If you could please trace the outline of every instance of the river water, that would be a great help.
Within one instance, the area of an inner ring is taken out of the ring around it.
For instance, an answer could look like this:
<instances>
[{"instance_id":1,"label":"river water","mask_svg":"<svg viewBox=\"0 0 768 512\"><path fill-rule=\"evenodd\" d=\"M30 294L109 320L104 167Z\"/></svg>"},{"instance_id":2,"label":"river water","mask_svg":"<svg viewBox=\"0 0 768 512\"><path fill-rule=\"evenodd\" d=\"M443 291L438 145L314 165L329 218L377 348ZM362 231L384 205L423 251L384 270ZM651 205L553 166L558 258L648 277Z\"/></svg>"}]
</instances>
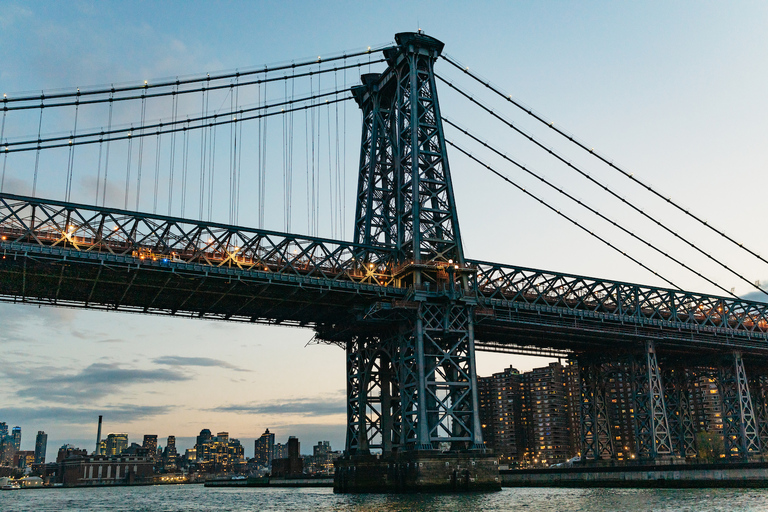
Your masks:
<instances>
[{"instance_id":1,"label":"river water","mask_svg":"<svg viewBox=\"0 0 768 512\"><path fill-rule=\"evenodd\" d=\"M608 489L506 488L500 492L456 495L446 494L384 495L377 494L337 495L329 488L250 488L238 489L206 488L201 485L21 490L0 492L0 511L133 511L161 512L198 511L203 512L309 510L384 512L407 511L466 511L470 512L493 511L539 512L690 511L713 511L732 512L768 510L768 489L678 489Z\"/></svg>"}]
</instances>

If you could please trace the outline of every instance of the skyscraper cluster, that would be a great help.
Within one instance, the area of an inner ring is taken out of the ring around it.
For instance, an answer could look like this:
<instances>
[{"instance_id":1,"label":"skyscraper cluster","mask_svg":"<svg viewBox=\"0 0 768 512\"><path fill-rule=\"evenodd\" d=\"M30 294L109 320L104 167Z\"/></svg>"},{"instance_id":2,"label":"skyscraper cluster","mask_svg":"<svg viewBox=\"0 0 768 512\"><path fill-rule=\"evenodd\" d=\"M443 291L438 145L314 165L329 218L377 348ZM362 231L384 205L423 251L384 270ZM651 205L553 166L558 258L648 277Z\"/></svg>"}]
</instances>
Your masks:
<instances>
[{"instance_id":1,"label":"skyscraper cluster","mask_svg":"<svg viewBox=\"0 0 768 512\"><path fill-rule=\"evenodd\" d=\"M20 426L14 426L9 434L8 425L6 422L0 422L0 466L19 468L29 467L33 464L45 464L47 444L47 434L43 431L38 431L35 442L35 451L22 451L21 447L22 431Z\"/></svg>"}]
</instances>

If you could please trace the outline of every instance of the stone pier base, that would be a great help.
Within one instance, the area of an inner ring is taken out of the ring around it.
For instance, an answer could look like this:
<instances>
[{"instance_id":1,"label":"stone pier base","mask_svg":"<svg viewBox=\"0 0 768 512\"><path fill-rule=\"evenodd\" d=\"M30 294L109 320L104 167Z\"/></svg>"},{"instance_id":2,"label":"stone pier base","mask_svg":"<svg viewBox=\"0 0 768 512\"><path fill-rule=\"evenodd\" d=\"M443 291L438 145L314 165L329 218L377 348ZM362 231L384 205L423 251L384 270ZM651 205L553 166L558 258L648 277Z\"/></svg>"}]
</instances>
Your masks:
<instances>
[{"instance_id":1,"label":"stone pier base","mask_svg":"<svg viewBox=\"0 0 768 512\"><path fill-rule=\"evenodd\" d=\"M501 486L497 459L492 455L469 452L404 452L386 456L370 455L345 456L335 461L334 492L343 493L386 492L435 492L499 491Z\"/></svg>"}]
</instances>

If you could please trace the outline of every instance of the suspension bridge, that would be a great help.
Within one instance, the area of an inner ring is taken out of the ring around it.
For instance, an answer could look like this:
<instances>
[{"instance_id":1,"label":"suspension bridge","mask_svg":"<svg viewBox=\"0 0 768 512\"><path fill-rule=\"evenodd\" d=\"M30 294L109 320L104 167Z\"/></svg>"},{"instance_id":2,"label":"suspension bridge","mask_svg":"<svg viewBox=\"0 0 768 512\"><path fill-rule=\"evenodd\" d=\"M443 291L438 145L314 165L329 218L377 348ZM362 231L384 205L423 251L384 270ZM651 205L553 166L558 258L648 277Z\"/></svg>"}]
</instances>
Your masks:
<instances>
[{"instance_id":1,"label":"suspension bridge","mask_svg":"<svg viewBox=\"0 0 768 512\"><path fill-rule=\"evenodd\" d=\"M592 175L582 161L602 165L710 232L721 243L732 244L765 264L763 257L520 103L443 52L443 43L420 32L396 34L395 44L332 56L234 72L30 94L4 94L0 143L0 301L243 322L294 325L314 329L316 341L341 346L347 357L347 428L345 454L336 471L337 490L499 487L498 468L484 447L478 407L476 350L550 356L578 361L581 383L581 457L587 464L616 459L605 392L608 376L624 371L633 387L636 456L651 463L697 455L690 404L691 376L698 371L714 375L722 392L725 449L728 460L748 460L768 452L768 304L741 299L706 274L607 215L440 111L438 85L473 109L598 187L735 278L763 292L761 287ZM448 158L452 152L499 178L499 185L531 197L552 213L649 272L667 287L641 285L465 258ZM514 168L720 292L722 296L688 291L603 235L509 176ZM575 164L513 119L500 106L525 117L585 155ZM357 175L351 241L347 241L347 170L353 164ZM358 161L347 159L347 133L361 134ZM362 129L346 118L362 114Z\"/></svg>"}]
</instances>

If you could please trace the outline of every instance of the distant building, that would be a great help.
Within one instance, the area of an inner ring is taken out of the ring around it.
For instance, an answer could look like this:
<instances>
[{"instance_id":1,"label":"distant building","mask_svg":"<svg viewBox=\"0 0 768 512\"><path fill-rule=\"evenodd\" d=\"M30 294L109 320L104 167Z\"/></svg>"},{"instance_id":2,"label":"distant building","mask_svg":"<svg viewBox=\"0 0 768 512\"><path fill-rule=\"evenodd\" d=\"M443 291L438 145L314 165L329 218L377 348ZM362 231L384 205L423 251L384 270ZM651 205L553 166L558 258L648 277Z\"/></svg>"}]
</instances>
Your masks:
<instances>
[{"instance_id":1,"label":"distant building","mask_svg":"<svg viewBox=\"0 0 768 512\"><path fill-rule=\"evenodd\" d=\"M20 450L15 453L13 462L13 466L18 468L22 468L31 467L34 463L34 451L22 451Z\"/></svg>"},{"instance_id":2,"label":"distant building","mask_svg":"<svg viewBox=\"0 0 768 512\"><path fill-rule=\"evenodd\" d=\"M12 435L13 441L16 451L20 450L21 442L21 437L22 433L21 431L21 427L17 426L15 426L12 430Z\"/></svg>"},{"instance_id":3,"label":"distant building","mask_svg":"<svg viewBox=\"0 0 768 512\"><path fill-rule=\"evenodd\" d=\"M273 459L280 459L288 457L288 448L286 444L276 443L275 442L273 450Z\"/></svg>"},{"instance_id":4,"label":"distant building","mask_svg":"<svg viewBox=\"0 0 768 512\"><path fill-rule=\"evenodd\" d=\"M62 461L60 465L62 469L61 483L68 486L103 484L113 484L147 482L151 482L153 477L153 461L147 457L136 457L130 456L120 457L86 456L79 457L70 457Z\"/></svg>"},{"instance_id":5,"label":"distant building","mask_svg":"<svg viewBox=\"0 0 768 512\"><path fill-rule=\"evenodd\" d=\"M329 441L319 441L317 445L313 446L313 455L310 457L305 459L305 468L308 469L310 474L319 474L332 475L334 471L334 460L338 458L342 453L332 451ZM308 458L309 460L309 464L306 463Z\"/></svg>"},{"instance_id":6,"label":"distant building","mask_svg":"<svg viewBox=\"0 0 768 512\"><path fill-rule=\"evenodd\" d=\"M158 435L144 435L143 440L142 447L147 449L150 457L155 458L157 450L158 444Z\"/></svg>"},{"instance_id":7,"label":"distant building","mask_svg":"<svg viewBox=\"0 0 768 512\"><path fill-rule=\"evenodd\" d=\"M244 464L244 449L238 439L230 439L228 432L219 432L216 436L205 439L206 436L198 436L200 442L196 447L197 468L202 472L215 473L226 473L231 472L238 467Z\"/></svg>"},{"instance_id":8,"label":"distant building","mask_svg":"<svg viewBox=\"0 0 768 512\"><path fill-rule=\"evenodd\" d=\"M0 422L0 439L4 438L4 437L9 435L8 426L6 422Z\"/></svg>"},{"instance_id":9,"label":"distant building","mask_svg":"<svg viewBox=\"0 0 768 512\"><path fill-rule=\"evenodd\" d=\"M300 455L300 444L298 438L290 435L287 445L288 457L280 459L273 459L271 475L277 477L293 477L300 476L303 472L303 461Z\"/></svg>"},{"instance_id":10,"label":"distant building","mask_svg":"<svg viewBox=\"0 0 768 512\"><path fill-rule=\"evenodd\" d=\"M34 457L34 463L37 464L45 463L46 454L47 446L47 434L43 431L38 431L36 438Z\"/></svg>"},{"instance_id":11,"label":"distant building","mask_svg":"<svg viewBox=\"0 0 768 512\"><path fill-rule=\"evenodd\" d=\"M56 462L60 463L69 458L79 458L84 457L88 455L87 450L77 448L70 444L64 444L58 451Z\"/></svg>"},{"instance_id":12,"label":"distant building","mask_svg":"<svg viewBox=\"0 0 768 512\"><path fill-rule=\"evenodd\" d=\"M196 443L195 447L198 460L201 460L204 451L203 448L203 444L213 438L211 431L208 429L203 429L197 437L196 439Z\"/></svg>"},{"instance_id":13,"label":"distant building","mask_svg":"<svg viewBox=\"0 0 768 512\"><path fill-rule=\"evenodd\" d=\"M162 459L163 465L166 471L171 471L175 470L178 466L178 454L175 443L175 436L170 435L167 439L167 444L163 453L163 457Z\"/></svg>"},{"instance_id":14,"label":"distant building","mask_svg":"<svg viewBox=\"0 0 768 512\"><path fill-rule=\"evenodd\" d=\"M105 454L107 456L119 456L124 450L128 448L128 435L125 433L109 433L106 441Z\"/></svg>"},{"instance_id":15,"label":"distant building","mask_svg":"<svg viewBox=\"0 0 768 512\"><path fill-rule=\"evenodd\" d=\"M270 467L274 456L275 437L274 433L270 433L268 428L266 430L261 436L261 437L255 440L255 448L254 457L256 465L263 467Z\"/></svg>"}]
</instances>

